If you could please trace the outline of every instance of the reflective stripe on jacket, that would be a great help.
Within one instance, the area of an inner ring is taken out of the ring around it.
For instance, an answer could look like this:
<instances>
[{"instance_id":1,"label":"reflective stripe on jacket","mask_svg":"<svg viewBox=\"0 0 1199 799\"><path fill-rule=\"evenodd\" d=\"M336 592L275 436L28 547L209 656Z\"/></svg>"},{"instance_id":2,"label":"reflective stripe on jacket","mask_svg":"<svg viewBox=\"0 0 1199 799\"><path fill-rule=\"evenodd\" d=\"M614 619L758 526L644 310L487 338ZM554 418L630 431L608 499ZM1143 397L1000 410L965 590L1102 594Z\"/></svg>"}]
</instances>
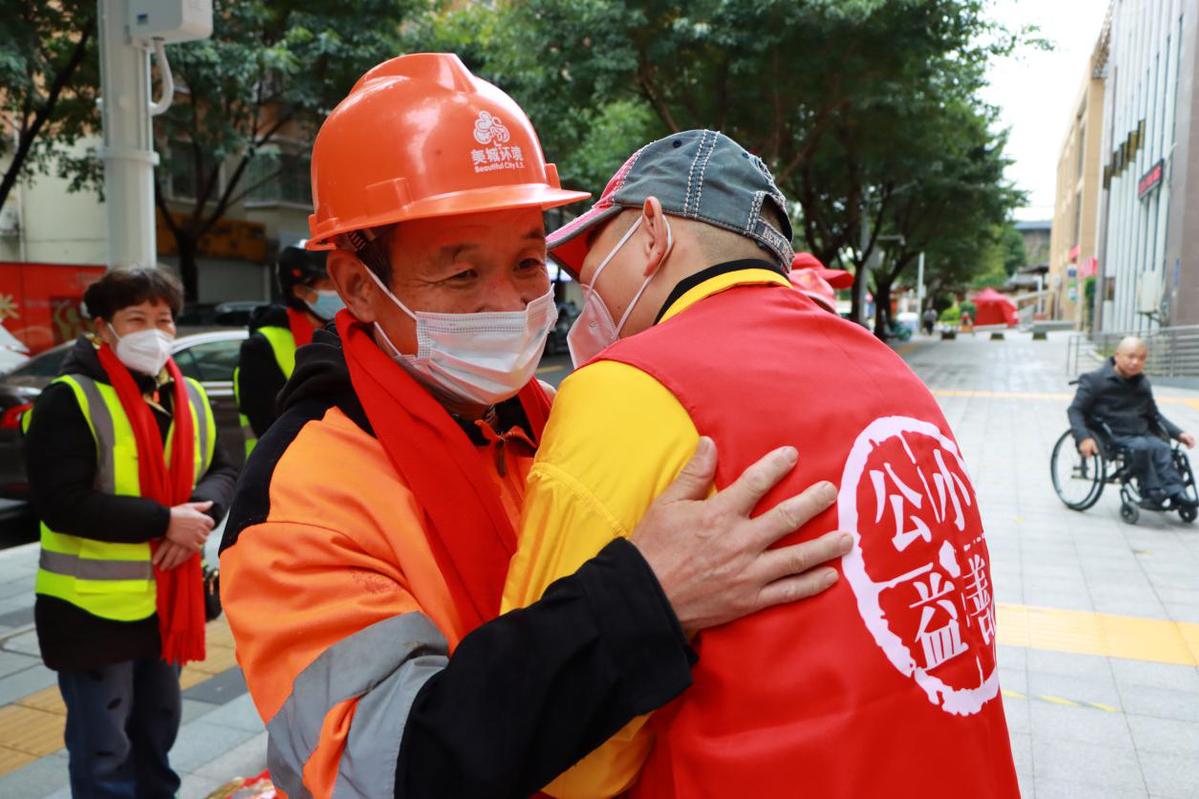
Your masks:
<instances>
[{"instance_id":1,"label":"reflective stripe on jacket","mask_svg":"<svg viewBox=\"0 0 1199 799\"><path fill-rule=\"evenodd\" d=\"M37 594L59 598L99 617L117 621L135 621L151 617L157 606L149 543L112 543L56 532L42 522L40 559L35 588ZM113 386L76 373L55 379L71 388L96 442L97 453L96 490L115 495L140 496L136 439ZM216 442L215 419L202 386L189 378L186 383L195 434L195 482L199 482L211 464ZM174 428L171 424L164 447L169 459Z\"/></svg>"}]
</instances>

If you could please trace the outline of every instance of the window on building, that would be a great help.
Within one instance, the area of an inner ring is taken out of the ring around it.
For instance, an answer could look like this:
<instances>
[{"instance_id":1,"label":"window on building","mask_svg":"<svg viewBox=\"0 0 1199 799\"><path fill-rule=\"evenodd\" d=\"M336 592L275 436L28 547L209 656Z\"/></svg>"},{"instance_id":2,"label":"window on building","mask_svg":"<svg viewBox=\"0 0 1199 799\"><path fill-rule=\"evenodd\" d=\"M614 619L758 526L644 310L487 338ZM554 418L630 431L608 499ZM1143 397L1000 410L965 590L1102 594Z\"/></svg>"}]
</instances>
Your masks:
<instances>
[{"instance_id":1,"label":"window on building","mask_svg":"<svg viewBox=\"0 0 1199 799\"><path fill-rule=\"evenodd\" d=\"M1115 285L1116 277L1106 277L1104 284L1104 300L1114 302L1115 296Z\"/></svg>"},{"instance_id":2,"label":"window on building","mask_svg":"<svg viewBox=\"0 0 1199 799\"><path fill-rule=\"evenodd\" d=\"M196 196L198 182L195 173L193 156L190 143L182 140L172 140L167 146L165 156L162 161L162 166L165 177L165 186L168 197L173 200L193 200Z\"/></svg>"},{"instance_id":3,"label":"window on building","mask_svg":"<svg viewBox=\"0 0 1199 799\"><path fill-rule=\"evenodd\" d=\"M306 153L296 153L276 148L260 150L248 165L246 178L248 190L247 201L253 203L272 203L283 202L310 207L312 203L310 176L310 156Z\"/></svg>"}]
</instances>

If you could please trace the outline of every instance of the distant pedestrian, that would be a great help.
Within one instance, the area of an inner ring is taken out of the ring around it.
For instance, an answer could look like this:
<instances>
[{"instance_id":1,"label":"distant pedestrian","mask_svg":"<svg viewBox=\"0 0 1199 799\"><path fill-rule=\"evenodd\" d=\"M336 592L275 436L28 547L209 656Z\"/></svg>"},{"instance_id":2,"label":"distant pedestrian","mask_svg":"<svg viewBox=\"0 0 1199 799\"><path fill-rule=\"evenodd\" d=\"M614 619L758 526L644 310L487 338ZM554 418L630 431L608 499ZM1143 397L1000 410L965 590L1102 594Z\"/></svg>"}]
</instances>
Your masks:
<instances>
[{"instance_id":1,"label":"distant pedestrian","mask_svg":"<svg viewBox=\"0 0 1199 799\"><path fill-rule=\"evenodd\" d=\"M41 522L41 556L36 581L35 622L42 658L55 671L67 710L66 731L71 790L74 797L172 797L181 784L167 757L180 726L180 665L204 658L205 608L200 559L205 540L231 501L237 470L217 443L213 412L201 384L183 377L170 355L182 294L176 281L160 270L145 268L110 272L86 290L84 301L94 325L92 331L78 338L58 377L42 392L28 418L25 452L34 507Z\"/></svg>"},{"instance_id":2,"label":"distant pedestrian","mask_svg":"<svg viewBox=\"0 0 1199 799\"><path fill-rule=\"evenodd\" d=\"M932 335L938 318L938 315L935 309L930 306L924 313L922 317L924 332L928 335Z\"/></svg>"}]
</instances>

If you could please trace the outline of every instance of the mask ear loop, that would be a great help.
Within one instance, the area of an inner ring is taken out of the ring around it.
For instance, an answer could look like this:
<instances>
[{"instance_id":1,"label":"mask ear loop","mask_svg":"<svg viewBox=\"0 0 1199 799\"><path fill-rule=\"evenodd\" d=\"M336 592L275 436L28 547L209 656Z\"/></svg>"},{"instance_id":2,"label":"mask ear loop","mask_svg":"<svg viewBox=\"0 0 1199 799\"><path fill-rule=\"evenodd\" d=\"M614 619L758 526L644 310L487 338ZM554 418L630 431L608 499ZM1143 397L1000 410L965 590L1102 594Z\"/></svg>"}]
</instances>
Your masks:
<instances>
[{"instance_id":1,"label":"mask ear loop","mask_svg":"<svg viewBox=\"0 0 1199 799\"><path fill-rule=\"evenodd\" d=\"M595 292L595 287L601 274L608 265L641 225L641 217L638 217L634 224L629 228L609 253L599 265L587 286L587 293L584 298L584 306L589 300L591 294Z\"/></svg>"},{"instance_id":2,"label":"mask ear loop","mask_svg":"<svg viewBox=\"0 0 1199 799\"><path fill-rule=\"evenodd\" d=\"M636 305L652 280L661 269L662 265L671 252L673 247L673 240L672 231L669 223L664 216L663 219L666 223L668 240L666 250L663 255L654 271L647 277L630 302L616 327L616 331L618 335L624 326Z\"/></svg>"}]
</instances>

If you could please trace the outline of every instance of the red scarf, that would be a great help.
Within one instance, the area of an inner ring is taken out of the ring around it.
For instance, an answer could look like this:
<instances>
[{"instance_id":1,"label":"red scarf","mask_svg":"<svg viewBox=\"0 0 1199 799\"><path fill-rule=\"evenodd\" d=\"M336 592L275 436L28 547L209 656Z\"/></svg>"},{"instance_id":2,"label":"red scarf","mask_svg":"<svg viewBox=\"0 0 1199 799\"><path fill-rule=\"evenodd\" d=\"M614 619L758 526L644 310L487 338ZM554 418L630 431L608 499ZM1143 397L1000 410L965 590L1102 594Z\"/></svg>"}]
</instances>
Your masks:
<instances>
[{"instance_id":1,"label":"red scarf","mask_svg":"<svg viewBox=\"0 0 1199 799\"><path fill-rule=\"evenodd\" d=\"M440 403L392 358L379 349L368 330L344 310L335 317L353 387L377 436L401 480L411 489L425 513L428 542L448 585L465 633L498 615L508 564L516 549L516 533L468 436ZM539 439L550 411L550 401L535 378L518 394L535 439Z\"/></svg>"},{"instance_id":2,"label":"red scarf","mask_svg":"<svg viewBox=\"0 0 1199 799\"><path fill-rule=\"evenodd\" d=\"M166 367L173 382L173 433L169 467L164 457L164 445L157 422L130 372L106 343L98 349L99 360L110 380L132 429L137 446L140 495L171 507L187 502L191 497L194 485L194 427L184 378L173 359L167 359ZM197 554L171 571L155 570L159 627L162 641L162 660L178 664L205 660L205 617L201 560ZM160 540L151 541L152 552L157 552Z\"/></svg>"},{"instance_id":3,"label":"red scarf","mask_svg":"<svg viewBox=\"0 0 1199 799\"><path fill-rule=\"evenodd\" d=\"M309 315L301 311L288 307L286 310L291 331L297 348L310 343L316 328Z\"/></svg>"}]
</instances>

